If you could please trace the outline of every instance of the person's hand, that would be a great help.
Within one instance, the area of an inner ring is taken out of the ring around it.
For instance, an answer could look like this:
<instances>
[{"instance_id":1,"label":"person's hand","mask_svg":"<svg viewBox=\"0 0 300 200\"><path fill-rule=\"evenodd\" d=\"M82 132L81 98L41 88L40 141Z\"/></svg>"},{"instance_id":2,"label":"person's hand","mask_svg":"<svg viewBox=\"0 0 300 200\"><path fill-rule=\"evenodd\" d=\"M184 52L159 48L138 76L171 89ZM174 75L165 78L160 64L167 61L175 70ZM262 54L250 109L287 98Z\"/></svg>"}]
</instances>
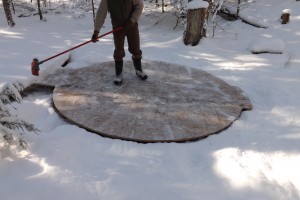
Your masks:
<instances>
[{"instance_id":1,"label":"person's hand","mask_svg":"<svg viewBox=\"0 0 300 200\"><path fill-rule=\"evenodd\" d=\"M128 30L132 28L134 25L134 24L130 19L126 21L123 26L124 28L124 30Z\"/></svg>"},{"instance_id":2,"label":"person's hand","mask_svg":"<svg viewBox=\"0 0 300 200\"><path fill-rule=\"evenodd\" d=\"M92 36L91 41L94 43L98 41L98 37L99 31L95 30L94 31L94 32Z\"/></svg>"}]
</instances>

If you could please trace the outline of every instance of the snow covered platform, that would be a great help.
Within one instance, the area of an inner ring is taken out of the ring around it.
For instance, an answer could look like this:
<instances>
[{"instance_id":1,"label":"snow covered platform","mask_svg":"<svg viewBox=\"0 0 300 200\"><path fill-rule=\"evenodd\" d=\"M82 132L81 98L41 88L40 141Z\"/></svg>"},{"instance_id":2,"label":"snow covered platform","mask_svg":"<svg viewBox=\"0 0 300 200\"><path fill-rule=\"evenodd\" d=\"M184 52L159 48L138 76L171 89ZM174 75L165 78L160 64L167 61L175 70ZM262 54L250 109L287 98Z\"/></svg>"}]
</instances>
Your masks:
<instances>
[{"instance_id":1,"label":"snow covered platform","mask_svg":"<svg viewBox=\"0 0 300 200\"><path fill-rule=\"evenodd\" d=\"M218 78L201 70L186 67L163 62L151 61L143 61L143 67L149 78L145 81L140 80L135 74L132 61L124 61L123 85L117 86L113 85L114 62L107 62L88 67L77 69L61 68L52 73L41 74L36 84L54 87L53 100L55 106L62 116L81 127L103 136L114 138L140 142L182 142L200 139L219 132L229 127L240 115L243 110L252 110L252 104L239 88L231 86Z\"/></svg>"}]
</instances>

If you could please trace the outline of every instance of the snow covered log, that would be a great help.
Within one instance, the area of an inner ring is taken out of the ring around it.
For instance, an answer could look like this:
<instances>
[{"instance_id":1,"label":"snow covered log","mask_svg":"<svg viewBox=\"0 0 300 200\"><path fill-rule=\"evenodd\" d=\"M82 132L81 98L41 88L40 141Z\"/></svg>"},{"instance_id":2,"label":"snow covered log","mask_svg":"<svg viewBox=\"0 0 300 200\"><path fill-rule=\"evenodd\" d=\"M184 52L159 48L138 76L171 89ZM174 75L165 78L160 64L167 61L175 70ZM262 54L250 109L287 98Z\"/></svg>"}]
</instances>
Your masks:
<instances>
[{"instance_id":1,"label":"snow covered log","mask_svg":"<svg viewBox=\"0 0 300 200\"><path fill-rule=\"evenodd\" d=\"M251 13L247 13L245 12L239 11L239 15L237 17L241 19L242 21L243 22L258 28L268 28L269 25L268 24L265 20L252 15L249 14ZM233 7L232 6L223 4L222 7L222 11L229 14L234 15L237 13L237 8Z\"/></svg>"},{"instance_id":2,"label":"snow covered log","mask_svg":"<svg viewBox=\"0 0 300 200\"><path fill-rule=\"evenodd\" d=\"M208 2L200 0L194 0L190 2L189 2L187 6L188 11L187 14L187 24L186 29L184 35L184 43L185 45L189 45L196 46L199 42L201 38L205 35L205 26L207 11L208 6L209 6Z\"/></svg>"},{"instance_id":3,"label":"snow covered log","mask_svg":"<svg viewBox=\"0 0 300 200\"><path fill-rule=\"evenodd\" d=\"M248 49L249 50L254 54L267 53L279 54L283 53L285 46L284 42L281 39L277 38L256 38L249 44Z\"/></svg>"}]
</instances>

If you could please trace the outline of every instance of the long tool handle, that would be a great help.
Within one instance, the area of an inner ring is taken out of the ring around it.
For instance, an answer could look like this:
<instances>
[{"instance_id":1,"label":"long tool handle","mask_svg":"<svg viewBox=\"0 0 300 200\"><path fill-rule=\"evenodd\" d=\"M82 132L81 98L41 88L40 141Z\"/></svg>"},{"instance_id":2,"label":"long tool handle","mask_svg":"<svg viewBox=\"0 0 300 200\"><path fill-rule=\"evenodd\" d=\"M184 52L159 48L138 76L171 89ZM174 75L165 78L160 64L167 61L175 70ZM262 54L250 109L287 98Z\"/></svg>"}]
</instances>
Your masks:
<instances>
[{"instance_id":1,"label":"long tool handle","mask_svg":"<svg viewBox=\"0 0 300 200\"><path fill-rule=\"evenodd\" d=\"M60 53L46 59L38 62L38 64L41 64L45 62L61 55L73 50L89 43L93 41L92 40L88 40L90 41L87 41L71 48ZM120 27L119 27L111 31L97 37L97 39L101 38L107 35L123 29L123 26L122 26Z\"/></svg>"}]
</instances>

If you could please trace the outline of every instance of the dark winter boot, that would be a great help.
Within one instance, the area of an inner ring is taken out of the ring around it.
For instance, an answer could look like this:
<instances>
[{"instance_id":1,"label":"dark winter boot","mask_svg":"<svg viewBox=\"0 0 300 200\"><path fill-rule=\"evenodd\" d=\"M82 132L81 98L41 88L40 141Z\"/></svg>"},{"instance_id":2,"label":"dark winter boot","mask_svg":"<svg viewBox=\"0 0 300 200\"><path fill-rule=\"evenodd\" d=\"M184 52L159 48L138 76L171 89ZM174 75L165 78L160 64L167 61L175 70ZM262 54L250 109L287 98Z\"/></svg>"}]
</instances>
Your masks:
<instances>
[{"instance_id":1,"label":"dark winter boot","mask_svg":"<svg viewBox=\"0 0 300 200\"><path fill-rule=\"evenodd\" d=\"M133 59L134 66L136 74L141 80L145 80L149 77L143 72L141 63L141 59Z\"/></svg>"},{"instance_id":2,"label":"dark winter boot","mask_svg":"<svg viewBox=\"0 0 300 200\"><path fill-rule=\"evenodd\" d=\"M114 78L114 84L116 85L120 85L122 83L123 75L122 70L123 72L123 60L115 60L115 70L116 76Z\"/></svg>"}]
</instances>

